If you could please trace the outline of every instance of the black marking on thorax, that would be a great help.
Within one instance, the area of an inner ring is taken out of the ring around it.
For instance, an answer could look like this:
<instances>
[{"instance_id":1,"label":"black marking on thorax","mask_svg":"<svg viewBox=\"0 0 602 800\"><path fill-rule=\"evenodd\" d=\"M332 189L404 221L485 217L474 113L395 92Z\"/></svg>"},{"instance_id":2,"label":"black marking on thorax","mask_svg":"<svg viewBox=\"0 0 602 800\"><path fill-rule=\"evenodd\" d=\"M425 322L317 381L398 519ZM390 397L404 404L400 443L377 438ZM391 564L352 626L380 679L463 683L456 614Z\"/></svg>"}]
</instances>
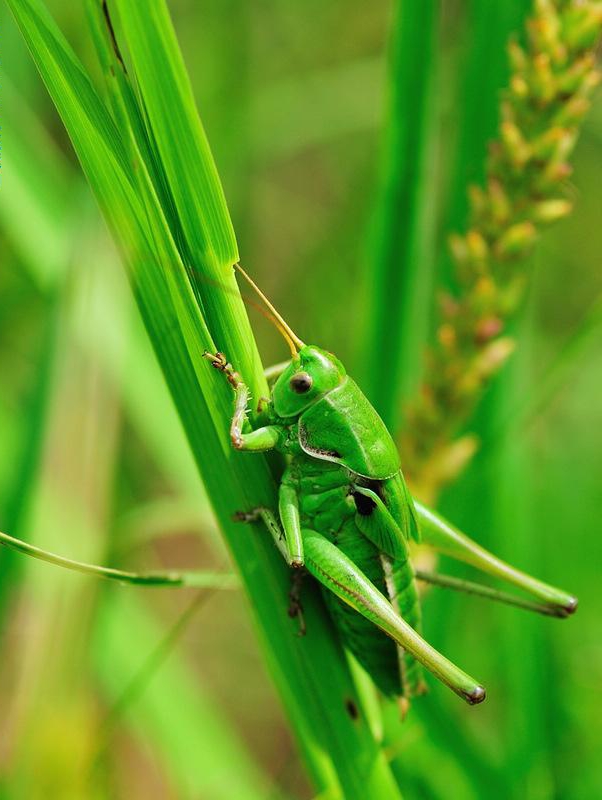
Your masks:
<instances>
[{"instance_id":1,"label":"black marking on thorax","mask_svg":"<svg viewBox=\"0 0 602 800\"><path fill-rule=\"evenodd\" d=\"M352 495L356 504L358 513L362 516L369 516L373 513L376 503L369 497L359 492L351 492ZM358 483L362 486L372 491L379 496L380 499L384 501L382 493L382 482L380 481L365 479L361 479Z\"/></svg>"},{"instance_id":2,"label":"black marking on thorax","mask_svg":"<svg viewBox=\"0 0 602 800\"><path fill-rule=\"evenodd\" d=\"M376 505L372 499L358 492L351 492L354 499L358 513L362 516L367 516L371 515Z\"/></svg>"},{"instance_id":3,"label":"black marking on thorax","mask_svg":"<svg viewBox=\"0 0 602 800\"><path fill-rule=\"evenodd\" d=\"M342 454L335 450L330 450L313 446L308 444L305 429L302 424L299 424L298 429L298 434L300 443L304 451L309 454L314 454L318 457L340 459Z\"/></svg>"}]
</instances>

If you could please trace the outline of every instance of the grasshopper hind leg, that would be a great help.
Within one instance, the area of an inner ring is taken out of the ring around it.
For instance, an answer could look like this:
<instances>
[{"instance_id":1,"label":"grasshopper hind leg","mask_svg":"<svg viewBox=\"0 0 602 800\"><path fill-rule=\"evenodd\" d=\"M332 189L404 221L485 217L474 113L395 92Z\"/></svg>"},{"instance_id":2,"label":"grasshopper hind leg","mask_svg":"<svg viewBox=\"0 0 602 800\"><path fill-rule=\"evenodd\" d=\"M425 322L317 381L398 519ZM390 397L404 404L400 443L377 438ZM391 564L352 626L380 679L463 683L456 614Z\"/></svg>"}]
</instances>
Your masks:
<instances>
[{"instance_id":1,"label":"grasshopper hind leg","mask_svg":"<svg viewBox=\"0 0 602 800\"><path fill-rule=\"evenodd\" d=\"M394 609L389 601L344 552L317 531L304 528L302 532L306 567L310 573L336 596L383 631L407 652L413 656L435 676L470 704L481 703L485 698L485 690L478 682L457 667L425 641Z\"/></svg>"},{"instance_id":2,"label":"grasshopper hind leg","mask_svg":"<svg viewBox=\"0 0 602 800\"><path fill-rule=\"evenodd\" d=\"M561 618L569 616L577 610L578 602L575 596L557 588L544 583L505 562L486 550L456 528L435 512L416 501L416 508L422 531L423 541L442 553L466 563L491 576L508 582L537 600L542 605L538 607L531 604L531 610ZM492 599L501 599L505 596L499 592L497 597ZM519 605L517 601L510 598L510 602ZM523 607L530 607L523 602Z\"/></svg>"},{"instance_id":3,"label":"grasshopper hind leg","mask_svg":"<svg viewBox=\"0 0 602 800\"><path fill-rule=\"evenodd\" d=\"M408 557L404 560L393 560L385 556L381 556L387 591L391 604L398 615L408 622L420 635L421 631L421 609L415 582L414 570ZM424 678L422 666L413 655L398 645L398 651L403 697L407 702L401 706L404 717L410 698L427 693L428 688Z\"/></svg>"},{"instance_id":4,"label":"grasshopper hind leg","mask_svg":"<svg viewBox=\"0 0 602 800\"><path fill-rule=\"evenodd\" d=\"M317 531L305 528L300 531L307 570L333 594L386 634L424 666L439 679L470 704L480 703L485 697L485 691L480 684L457 667L427 643L395 610L387 598L366 576L348 555ZM247 513L235 515L239 520L251 522L261 518L268 528L281 554L290 564L290 554L287 546L286 535L273 511L263 508L259 508Z\"/></svg>"}]
</instances>

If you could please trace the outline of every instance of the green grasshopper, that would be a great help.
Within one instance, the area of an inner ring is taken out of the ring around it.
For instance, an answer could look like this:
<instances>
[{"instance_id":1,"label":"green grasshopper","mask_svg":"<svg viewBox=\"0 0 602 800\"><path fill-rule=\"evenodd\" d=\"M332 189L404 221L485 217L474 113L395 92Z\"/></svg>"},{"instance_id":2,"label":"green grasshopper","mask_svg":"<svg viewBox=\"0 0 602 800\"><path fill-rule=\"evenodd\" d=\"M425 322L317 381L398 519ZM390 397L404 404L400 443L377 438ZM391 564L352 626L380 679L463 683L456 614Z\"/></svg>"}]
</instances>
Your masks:
<instances>
[{"instance_id":1,"label":"green grasshopper","mask_svg":"<svg viewBox=\"0 0 602 800\"><path fill-rule=\"evenodd\" d=\"M235 266L262 300L290 348L292 360L269 372L273 382L270 399L262 403L258 426L251 430L246 417L250 391L223 354L204 353L215 368L223 372L235 391L235 408L230 428L231 443L237 450L251 452L278 450L289 460L280 482L277 515L273 509L257 508L240 515L246 521L263 520L286 562L294 569L304 568L321 583L326 604L345 643L384 695L408 699L425 691L422 666L472 705L485 699L485 689L426 642L420 635L420 610L415 573L410 560L409 543L422 541L530 592L541 604L531 604L487 589L437 576L420 575L432 582L481 593L559 617L570 615L577 607L576 599L527 575L500 561L411 497L403 477L397 449L382 420L335 355L300 340L239 264Z\"/></svg>"},{"instance_id":2,"label":"green grasshopper","mask_svg":"<svg viewBox=\"0 0 602 800\"><path fill-rule=\"evenodd\" d=\"M250 398L248 388L222 353L204 355L226 377L236 394L230 432L235 449L252 453L278 449L288 460L279 485L278 509L256 508L236 514L241 521L263 520L282 556L298 576L305 569L322 585L324 600L346 647L351 651L385 696L399 698L405 711L411 698L424 692L423 667L472 705L485 699L485 689L424 640L420 634L421 616L416 580L462 590L544 614L565 618L577 609L577 598L543 583L496 558L435 513L412 498L402 475L397 449L385 425L338 358L319 347L303 343L242 268L235 265L267 307L268 314L289 345L292 359L265 372L271 384L271 398L262 401L255 429L248 423L247 408ZM213 587L224 585L224 576L196 573L138 574L75 562L0 533L0 543L43 560L87 573L143 585ZM532 601L476 583L414 570L410 558L410 540L428 544L495 577L503 579L533 596ZM298 598L294 598L293 612L300 613Z\"/></svg>"}]
</instances>

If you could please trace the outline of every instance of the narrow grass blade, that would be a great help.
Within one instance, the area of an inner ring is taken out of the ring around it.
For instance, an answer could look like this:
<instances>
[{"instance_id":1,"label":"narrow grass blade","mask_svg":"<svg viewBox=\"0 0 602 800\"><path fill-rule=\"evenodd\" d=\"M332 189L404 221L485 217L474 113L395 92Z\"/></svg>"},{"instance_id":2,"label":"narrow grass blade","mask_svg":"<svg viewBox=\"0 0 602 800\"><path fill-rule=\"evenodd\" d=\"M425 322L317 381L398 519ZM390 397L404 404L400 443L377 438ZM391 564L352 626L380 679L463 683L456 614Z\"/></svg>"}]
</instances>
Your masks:
<instances>
[{"instance_id":1,"label":"narrow grass blade","mask_svg":"<svg viewBox=\"0 0 602 800\"><path fill-rule=\"evenodd\" d=\"M190 285L183 253L177 247L146 164L139 161L134 172L130 159L131 152L71 50L37 0L8 0L68 131L88 179L124 257L144 319L213 504L250 597L274 673L297 732L311 774L318 788L338 797L355 798L398 797L398 792L383 754L364 718L352 719L348 711L350 698L361 709L344 655L317 595L309 594L304 606L309 633L304 641L298 639L287 613L288 572L261 527L243 529L231 521L233 512L263 505L275 506L274 486L268 462L261 456L250 459L232 451L227 432L232 400L229 387L201 356L226 341L230 357L255 392L266 386L241 300L233 301L230 293L198 288L212 330L204 318ZM161 64L174 43L166 30L150 31L148 27L166 25L164 14L154 2L143 20L141 12L120 1L124 27L132 38L131 51L139 66L153 53L145 38L159 46L158 59ZM152 126L168 124L159 110L149 108L159 101L159 88L147 85L144 99ZM216 265L214 254L199 254L195 266L211 278ZM184 213L179 217L183 230L194 221ZM176 168L170 160L176 156L165 154L165 172ZM165 141L165 133L153 129L156 142ZM160 82L162 77L152 65L148 67ZM171 186L174 198L179 188ZM200 157L197 149L190 158Z\"/></svg>"},{"instance_id":2,"label":"narrow grass blade","mask_svg":"<svg viewBox=\"0 0 602 800\"><path fill-rule=\"evenodd\" d=\"M69 570L126 584L153 587L235 589L238 585L236 578L231 574L200 571L195 572L189 571L182 572L178 571L139 573L91 564L67 558L35 546L0 531L0 544L22 554Z\"/></svg>"},{"instance_id":3,"label":"narrow grass blade","mask_svg":"<svg viewBox=\"0 0 602 800\"><path fill-rule=\"evenodd\" d=\"M130 593L118 590L109 592L103 603L101 616L94 640L94 658L101 685L115 715L107 720L108 726L123 720L142 742L154 748L157 742L161 765L180 797L203 797L227 800L234 797L246 800L259 800L271 795L268 781L254 763L242 742L219 713L184 660L164 651L165 633L144 611L138 600ZM173 701L174 687L178 687L178 702ZM111 727L105 730L110 745ZM227 754L227 758L216 757L216 753ZM129 687L128 696L123 695L125 687ZM143 681L136 687L131 681Z\"/></svg>"},{"instance_id":4,"label":"narrow grass blade","mask_svg":"<svg viewBox=\"0 0 602 800\"><path fill-rule=\"evenodd\" d=\"M362 363L369 365L365 382L367 394L389 427L394 429L399 426L402 400L416 384L427 331L431 287L432 245L436 189L433 144L437 58L437 38L440 4L435 0L420 2L398 2L390 48L389 109L385 139L383 172L379 214L372 239L373 256L367 260L368 269L365 280L370 286L369 324Z\"/></svg>"}]
</instances>

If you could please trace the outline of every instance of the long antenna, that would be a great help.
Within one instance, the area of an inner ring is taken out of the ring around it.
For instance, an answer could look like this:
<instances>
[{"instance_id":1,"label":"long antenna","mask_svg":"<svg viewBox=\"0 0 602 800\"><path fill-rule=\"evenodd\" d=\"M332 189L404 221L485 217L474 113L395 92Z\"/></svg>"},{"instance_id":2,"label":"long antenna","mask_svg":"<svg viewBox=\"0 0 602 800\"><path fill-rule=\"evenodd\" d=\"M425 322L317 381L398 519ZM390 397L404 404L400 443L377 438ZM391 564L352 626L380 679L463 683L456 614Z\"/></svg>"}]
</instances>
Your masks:
<instances>
[{"instance_id":1,"label":"long antenna","mask_svg":"<svg viewBox=\"0 0 602 800\"><path fill-rule=\"evenodd\" d=\"M297 348L304 348L304 343L292 330L280 314L239 263L235 263L234 267L245 279L262 300L272 315L277 326L289 345L293 359L297 354Z\"/></svg>"}]
</instances>

